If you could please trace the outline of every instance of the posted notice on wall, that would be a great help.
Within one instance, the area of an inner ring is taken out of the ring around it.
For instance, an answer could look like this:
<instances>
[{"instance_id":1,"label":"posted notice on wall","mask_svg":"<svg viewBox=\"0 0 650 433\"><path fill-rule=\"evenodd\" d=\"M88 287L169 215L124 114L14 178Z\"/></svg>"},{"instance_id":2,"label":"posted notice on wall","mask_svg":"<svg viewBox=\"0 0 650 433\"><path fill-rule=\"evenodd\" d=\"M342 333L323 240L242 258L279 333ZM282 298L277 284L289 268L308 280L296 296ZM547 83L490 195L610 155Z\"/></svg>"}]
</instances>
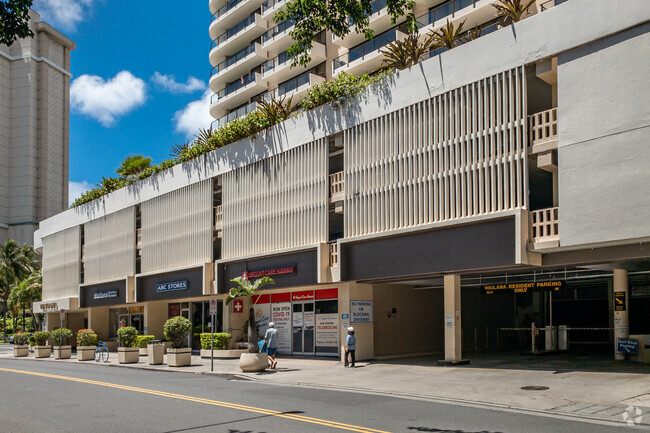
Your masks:
<instances>
[{"instance_id":1,"label":"posted notice on wall","mask_svg":"<svg viewBox=\"0 0 650 433\"><path fill-rule=\"evenodd\" d=\"M275 327L278 331L278 353L291 353L291 303L287 302L288 303L280 303L272 304L272 309L271 314L272 320L275 324Z\"/></svg>"},{"instance_id":2,"label":"posted notice on wall","mask_svg":"<svg viewBox=\"0 0 650 433\"><path fill-rule=\"evenodd\" d=\"M321 347L338 347L338 336L339 332L338 323L338 314L316 314L316 346Z\"/></svg>"},{"instance_id":3,"label":"posted notice on wall","mask_svg":"<svg viewBox=\"0 0 650 433\"><path fill-rule=\"evenodd\" d=\"M373 323L373 300L350 300L350 323Z\"/></svg>"},{"instance_id":4,"label":"posted notice on wall","mask_svg":"<svg viewBox=\"0 0 650 433\"><path fill-rule=\"evenodd\" d=\"M270 316L271 304L267 303L268 304L259 304L254 306L255 317L259 330L259 335L260 339L264 337L265 333L268 328L268 325L270 321Z\"/></svg>"}]
</instances>

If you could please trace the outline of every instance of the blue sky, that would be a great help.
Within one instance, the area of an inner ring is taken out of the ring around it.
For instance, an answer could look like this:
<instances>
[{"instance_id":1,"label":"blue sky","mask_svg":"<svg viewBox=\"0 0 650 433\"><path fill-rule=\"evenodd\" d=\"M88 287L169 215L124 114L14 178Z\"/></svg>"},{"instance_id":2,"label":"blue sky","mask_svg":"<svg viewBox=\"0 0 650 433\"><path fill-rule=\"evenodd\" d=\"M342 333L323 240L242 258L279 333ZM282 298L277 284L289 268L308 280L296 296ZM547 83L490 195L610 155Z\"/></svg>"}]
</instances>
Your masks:
<instances>
[{"instance_id":1,"label":"blue sky","mask_svg":"<svg viewBox=\"0 0 650 433\"><path fill-rule=\"evenodd\" d=\"M169 157L169 149L174 144L190 140L200 127L209 127L211 119L207 111L209 94L207 87L211 67L208 60L210 45L208 31L210 16L207 0L34 0L33 9L40 13L42 19L76 42L77 48L72 52L71 66L70 167L70 202L105 176L114 176L114 170L127 155L142 154L158 162Z\"/></svg>"}]
</instances>

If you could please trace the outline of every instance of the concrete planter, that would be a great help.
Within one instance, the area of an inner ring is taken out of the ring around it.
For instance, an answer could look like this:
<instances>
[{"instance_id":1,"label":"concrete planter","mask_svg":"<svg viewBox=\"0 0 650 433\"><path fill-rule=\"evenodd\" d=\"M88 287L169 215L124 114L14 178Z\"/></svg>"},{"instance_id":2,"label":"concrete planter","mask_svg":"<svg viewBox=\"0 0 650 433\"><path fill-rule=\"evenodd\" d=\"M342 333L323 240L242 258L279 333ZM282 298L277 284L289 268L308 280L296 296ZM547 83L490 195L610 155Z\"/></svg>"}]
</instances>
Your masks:
<instances>
[{"instance_id":1,"label":"concrete planter","mask_svg":"<svg viewBox=\"0 0 650 433\"><path fill-rule=\"evenodd\" d=\"M170 347L167 351L167 362L168 366L172 367L176 367L189 366L191 363L191 348L181 348L175 349Z\"/></svg>"},{"instance_id":2,"label":"concrete planter","mask_svg":"<svg viewBox=\"0 0 650 433\"><path fill-rule=\"evenodd\" d=\"M47 346L43 345L44 346L32 346L33 348L35 358L46 358L50 357L51 351L51 346Z\"/></svg>"},{"instance_id":3,"label":"concrete planter","mask_svg":"<svg viewBox=\"0 0 650 433\"><path fill-rule=\"evenodd\" d=\"M239 358L242 354L247 352L247 349L233 350L218 350L214 349L214 358L230 359L234 359ZM211 351L210 349L201 349L200 354L201 358L205 358L210 359Z\"/></svg>"},{"instance_id":4,"label":"concrete planter","mask_svg":"<svg viewBox=\"0 0 650 433\"><path fill-rule=\"evenodd\" d=\"M27 345L14 345L13 349L14 357L25 357L29 355L29 346Z\"/></svg>"},{"instance_id":5,"label":"concrete planter","mask_svg":"<svg viewBox=\"0 0 650 433\"><path fill-rule=\"evenodd\" d=\"M140 347L118 347L118 362L121 364L138 363L139 359L139 353Z\"/></svg>"},{"instance_id":6,"label":"concrete planter","mask_svg":"<svg viewBox=\"0 0 650 433\"><path fill-rule=\"evenodd\" d=\"M148 361L150 365L158 365L163 364L164 360L164 354L165 348L163 344L148 344L147 348L148 356Z\"/></svg>"},{"instance_id":7,"label":"concrete planter","mask_svg":"<svg viewBox=\"0 0 650 433\"><path fill-rule=\"evenodd\" d=\"M94 360L94 356L96 348L96 346L77 346L77 360L80 361L85 361Z\"/></svg>"},{"instance_id":8,"label":"concrete planter","mask_svg":"<svg viewBox=\"0 0 650 433\"><path fill-rule=\"evenodd\" d=\"M148 349L147 347L143 348L140 347L139 350L139 356L147 356L148 354Z\"/></svg>"},{"instance_id":9,"label":"concrete planter","mask_svg":"<svg viewBox=\"0 0 650 433\"><path fill-rule=\"evenodd\" d=\"M257 372L264 371L268 365L268 361L266 353L242 353L240 357L240 368L245 372Z\"/></svg>"},{"instance_id":10,"label":"concrete planter","mask_svg":"<svg viewBox=\"0 0 650 433\"><path fill-rule=\"evenodd\" d=\"M63 346L55 346L53 347L54 351L54 358L57 359L70 359L71 357L71 347L70 345L67 345Z\"/></svg>"}]
</instances>

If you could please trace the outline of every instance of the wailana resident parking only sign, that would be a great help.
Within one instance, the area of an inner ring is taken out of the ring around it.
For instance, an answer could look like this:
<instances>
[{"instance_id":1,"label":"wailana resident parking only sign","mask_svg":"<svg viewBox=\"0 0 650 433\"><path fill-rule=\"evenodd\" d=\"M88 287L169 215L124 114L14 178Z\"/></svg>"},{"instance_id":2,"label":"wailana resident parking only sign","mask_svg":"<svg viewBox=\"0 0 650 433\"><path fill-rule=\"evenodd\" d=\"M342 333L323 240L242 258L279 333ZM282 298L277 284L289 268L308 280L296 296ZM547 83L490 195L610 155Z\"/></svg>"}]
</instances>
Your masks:
<instances>
[{"instance_id":1,"label":"wailana resident parking only sign","mask_svg":"<svg viewBox=\"0 0 650 433\"><path fill-rule=\"evenodd\" d=\"M350 323L373 323L373 300L350 300Z\"/></svg>"}]
</instances>

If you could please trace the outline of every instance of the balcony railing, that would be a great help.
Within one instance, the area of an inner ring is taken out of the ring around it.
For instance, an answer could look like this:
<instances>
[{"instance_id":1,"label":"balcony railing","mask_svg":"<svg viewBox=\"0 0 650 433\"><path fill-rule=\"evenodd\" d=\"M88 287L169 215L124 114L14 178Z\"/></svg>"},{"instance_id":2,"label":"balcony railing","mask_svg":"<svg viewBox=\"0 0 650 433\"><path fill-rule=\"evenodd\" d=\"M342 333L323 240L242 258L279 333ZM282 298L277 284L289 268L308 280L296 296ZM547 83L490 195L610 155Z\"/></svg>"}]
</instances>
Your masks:
<instances>
[{"instance_id":1,"label":"balcony railing","mask_svg":"<svg viewBox=\"0 0 650 433\"><path fill-rule=\"evenodd\" d=\"M216 47L225 42L231 38L235 36L240 32L255 22L255 12L248 17L242 21L226 31L219 36L212 42L211 49Z\"/></svg>"},{"instance_id":2,"label":"balcony railing","mask_svg":"<svg viewBox=\"0 0 650 433\"><path fill-rule=\"evenodd\" d=\"M245 0L231 0L225 5L212 15L212 21L218 20L220 18L232 9L244 1Z\"/></svg>"},{"instance_id":3,"label":"balcony railing","mask_svg":"<svg viewBox=\"0 0 650 433\"><path fill-rule=\"evenodd\" d=\"M261 6L261 11L263 14L268 10L273 8L277 5L284 2L286 0L266 0Z\"/></svg>"},{"instance_id":4,"label":"balcony railing","mask_svg":"<svg viewBox=\"0 0 650 433\"><path fill-rule=\"evenodd\" d=\"M267 61L263 64L262 69L263 73L266 73L288 62L291 58L285 50L277 56Z\"/></svg>"},{"instance_id":5,"label":"balcony railing","mask_svg":"<svg viewBox=\"0 0 650 433\"><path fill-rule=\"evenodd\" d=\"M252 102L218 119L218 123L219 127L224 125L233 120L239 117L241 117L257 109L257 102Z\"/></svg>"},{"instance_id":6,"label":"balcony railing","mask_svg":"<svg viewBox=\"0 0 650 433\"><path fill-rule=\"evenodd\" d=\"M272 39L279 34L285 31L295 25L295 19L289 19L280 23L262 35L262 43Z\"/></svg>"},{"instance_id":7,"label":"balcony railing","mask_svg":"<svg viewBox=\"0 0 650 433\"><path fill-rule=\"evenodd\" d=\"M451 0L415 18L419 28L421 28L434 23L440 20L443 20L453 16L462 10L469 7L474 7L475 1L473 0Z\"/></svg>"},{"instance_id":8,"label":"balcony railing","mask_svg":"<svg viewBox=\"0 0 650 433\"><path fill-rule=\"evenodd\" d=\"M334 59L333 63L334 71L358 59L364 58L367 55L377 51L386 45L396 40L397 36L397 30L392 30L385 33L372 40L366 42L352 49L348 52Z\"/></svg>"},{"instance_id":9,"label":"balcony railing","mask_svg":"<svg viewBox=\"0 0 650 433\"><path fill-rule=\"evenodd\" d=\"M139 227L136 231L136 247L139 251L142 247L142 229L140 228Z\"/></svg>"},{"instance_id":10,"label":"balcony railing","mask_svg":"<svg viewBox=\"0 0 650 433\"><path fill-rule=\"evenodd\" d=\"M550 0L541 4L540 11L545 11L564 2L568 0Z\"/></svg>"},{"instance_id":11,"label":"balcony railing","mask_svg":"<svg viewBox=\"0 0 650 433\"><path fill-rule=\"evenodd\" d=\"M343 200L344 196L344 172L340 171L330 175L330 196L333 201Z\"/></svg>"},{"instance_id":12,"label":"balcony railing","mask_svg":"<svg viewBox=\"0 0 650 433\"><path fill-rule=\"evenodd\" d=\"M215 230L221 230L223 227L223 209L222 205L219 205L214 207L214 212Z\"/></svg>"},{"instance_id":13,"label":"balcony railing","mask_svg":"<svg viewBox=\"0 0 650 433\"><path fill-rule=\"evenodd\" d=\"M370 15L374 15L387 6L387 0L374 0L370 5L371 12ZM348 18L348 22L351 27L354 23L355 22L351 19L353 18Z\"/></svg>"},{"instance_id":14,"label":"balcony railing","mask_svg":"<svg viewBox=\"0 0 650 433\"><path fill-rule=\"evenodd\" d=\"M531 231L533 240L534 242L559 241L559 207L554 207L530 212Z\"/></svg>"},{"instance_id":15,"label":"balcony railing","mask_svg":"<svg viewBox=\"0 0 650 433\"><path fill-rule=\"evenodd\" d=\"M339 263L338 256L338 243L336 242L332 242L334 243L329 243L329 266L332 267L337 267Z\"/></svg>"},{"instance_id":16,"label":"balcony railing","mask_svg":"<svg viewBox=\"0 0 650 433\"><path fill-rule=\"evenodd\" d=\"M217 93L219 99L229 95L246 86L256 80L256 73L252 72L243 76L238 80L231 83Z\"/></svg>"},{"instance_id":17,"label":"balcony railing","mask_svg":"<svg viewBox=\"0 0 650 433\"><path fill-rule=\"evenodd\" d=\"M277 89L277 95L282 96L310 82L310 75L314 72L307 71L290 80L287 81L279 85Z\"/></svg>"},{"instance_id":18,"label":"balcony railing","mask_svg":"<svg viewBox=\"0 0 650 433\"><path fill-rule=\"evenodd\" d=\"M529 116L530 144L533 145L549 141L556 140L558 135L558 127L557 108L554 108Z\"/></svg>"},{"instance_id":19,"label":"balcony railing","mask_svg":"<svg viewBox=\"0 0 650 433\"><path fill-rule=\"evenodd\" d=\"M219 73L238 62L240 60L255 52L256 48L256 43L254 42L247 47L241 50L219 64L213 69L214 73Z\"/></svg>"}]
</instances>

